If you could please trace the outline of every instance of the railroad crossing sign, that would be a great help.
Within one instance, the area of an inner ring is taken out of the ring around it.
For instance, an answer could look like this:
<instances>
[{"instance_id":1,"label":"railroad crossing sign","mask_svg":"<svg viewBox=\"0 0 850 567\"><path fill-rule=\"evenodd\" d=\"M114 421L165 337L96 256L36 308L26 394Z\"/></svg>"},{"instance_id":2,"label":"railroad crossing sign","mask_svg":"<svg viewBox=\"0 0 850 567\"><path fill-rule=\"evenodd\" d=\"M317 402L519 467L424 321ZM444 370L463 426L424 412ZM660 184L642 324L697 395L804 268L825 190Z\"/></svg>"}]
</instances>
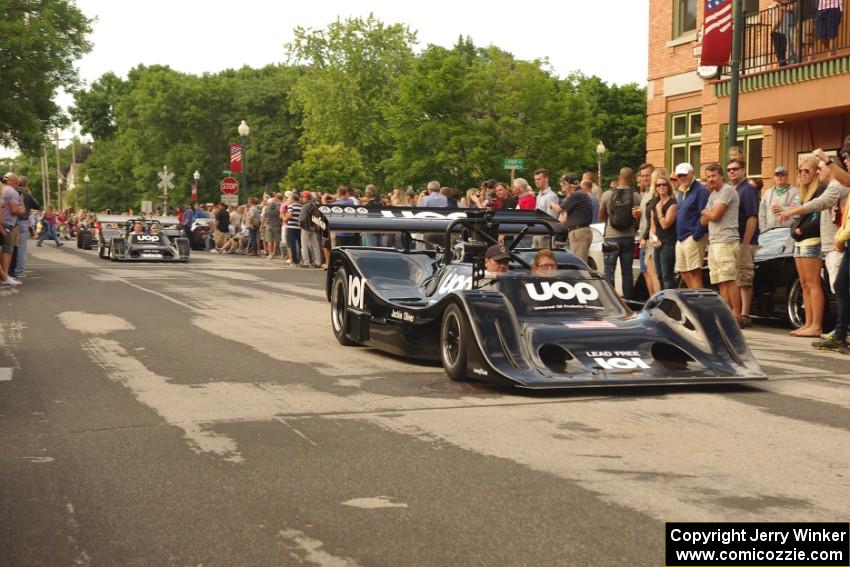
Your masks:
<instances>
[{"instance_id":1,"label":"railroad crossing sign","mask_svg":"<svg viewBox=\"0 0 850 567\"><path fill-rule=\"evenodd\" d=\"M167 170L167 166L163 166L163 170L157 173L161 181L157 185L157 187L162 189L166 194L169 189L173 189L175 186L173 182L174 172L170 172Z\"/></svg>"}]
</instances>

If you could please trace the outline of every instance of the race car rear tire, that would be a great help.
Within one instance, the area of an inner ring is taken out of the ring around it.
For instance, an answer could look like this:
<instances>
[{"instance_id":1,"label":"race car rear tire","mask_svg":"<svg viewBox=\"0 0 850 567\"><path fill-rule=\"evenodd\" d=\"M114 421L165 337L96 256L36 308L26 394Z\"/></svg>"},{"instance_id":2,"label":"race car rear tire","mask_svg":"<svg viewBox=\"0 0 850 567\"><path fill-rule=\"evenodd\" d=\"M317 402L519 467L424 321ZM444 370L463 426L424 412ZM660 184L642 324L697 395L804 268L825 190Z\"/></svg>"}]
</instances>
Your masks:
<instances>
[{"instance_id":1,"label":"race car rear tire","mask_svg":"<svg viewBox=\"0 0 850 567\"><path fill-rule=\"evenodd\" d=\"M339 343L344 346L351 346L355 344L348 336L349 329L347 313L347 308L348 286L347 275L344 269L340 268L335 274L332 286L331 297L331 321L334 334Z\"/></svg>"},{"instance_id":2,"label":"race car rear tire","mask_svg":"<svg viewBox=\"0 0 850 567\"><path fill-rule=\"evenodd\" d=\"M471 345L472 335L468 320L462 309L456 304L451 304L446 309L442 318L440 338L440 354L443 367L449 378L455 381L468 381L467 369L469 349Z\"/></svg>"},{"instance_id":3,"label":"race car rear tire","mask_svg":"<svg viewBox=\"0 0 850 567\"><path fill-rule=\"evenodd\" d=\"M99 258L103 259L107 259L108 257L107 253L107 249L104 245L99 245L98 248L98 254Z\"/></svg>"}]
</instances>

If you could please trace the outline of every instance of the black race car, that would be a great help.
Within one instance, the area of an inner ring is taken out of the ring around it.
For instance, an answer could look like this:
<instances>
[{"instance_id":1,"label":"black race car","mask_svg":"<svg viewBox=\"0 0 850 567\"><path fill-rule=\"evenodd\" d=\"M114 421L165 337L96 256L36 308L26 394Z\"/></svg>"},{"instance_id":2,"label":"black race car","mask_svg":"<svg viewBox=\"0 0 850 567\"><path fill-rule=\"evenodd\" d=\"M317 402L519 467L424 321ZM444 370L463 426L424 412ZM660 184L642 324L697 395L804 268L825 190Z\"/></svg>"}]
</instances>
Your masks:
<instances>
[{"instance_id":1,"label":"black race car","mask_svg":"<svg viewBox=\"0 0 850 567\"><path fill-rule=\"evenodd\" d=\"M100 226L98 242L98 253L101 258L119 261L188 262L190 251L189 240L184 237L176 217L129 217L114 215L98 216Z\"/></svg>"},{"instance_id":2,"label":"black race car","mask_svg":"<svg viewBox=\"0 0 850 567\"><path fill-rule=\"evenodd\" d=\"M326 285L334 334L342 345L360 344L413 359L440 360L449 377L456 380L474 379L531 389L662 384L726 383L766 379L744 340L733 315L716 293L709 290L667 290L654 295L638 312L621 299L604 278L567 250L555 250L558 271L536 276L530 269L536 251L528 249L510 249L509 273L499 277L484 271L484 252L503 233L517 245L527 233L561 234L564 227L538 212L396 208L374 209L324 206L316 209L313 222L324 231L401 233L404 249L365 247L340 247L332 249ZM437 246L432 250L413 250L426 241Z\"/></svg>"}]
</instances>

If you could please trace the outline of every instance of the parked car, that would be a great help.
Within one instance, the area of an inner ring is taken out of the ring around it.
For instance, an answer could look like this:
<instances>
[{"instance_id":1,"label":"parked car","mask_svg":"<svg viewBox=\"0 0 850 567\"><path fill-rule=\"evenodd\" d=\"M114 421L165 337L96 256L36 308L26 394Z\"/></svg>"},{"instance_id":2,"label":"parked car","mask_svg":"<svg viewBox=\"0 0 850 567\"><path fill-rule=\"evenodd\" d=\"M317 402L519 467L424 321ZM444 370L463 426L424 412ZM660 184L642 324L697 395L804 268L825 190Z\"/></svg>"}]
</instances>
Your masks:
<instances>
[{"instance_id":1,"label":"parked car","mask_svg":"<svg viewBox=\"0 0 850 567\"><path fill-rule=\"evenodd\" d=\"M784 318L794 328L800 328L805 320L805 308L800 280L796 270L793 255L794 242L787 227L778 227L760 234L759 239L760 248L755 255L755 272L752 313L759 316ZM824 323L824 329L829 329L834 325L835 301L828 284L828 276L824 267L821 280L826 300Z\"/></svg>"}]
</instances>

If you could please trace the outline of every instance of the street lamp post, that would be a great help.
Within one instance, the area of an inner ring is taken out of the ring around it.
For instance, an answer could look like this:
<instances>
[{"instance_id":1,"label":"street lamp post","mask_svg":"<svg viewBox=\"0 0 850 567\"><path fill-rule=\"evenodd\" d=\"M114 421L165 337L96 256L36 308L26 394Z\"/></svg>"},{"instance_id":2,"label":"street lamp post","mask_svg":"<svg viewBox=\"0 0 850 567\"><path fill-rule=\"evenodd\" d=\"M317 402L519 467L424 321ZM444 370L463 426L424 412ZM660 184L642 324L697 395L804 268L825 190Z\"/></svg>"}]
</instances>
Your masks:
<instances>
[{"instance_id":1,"label":"street lamp post","mask_svg":"<svg viewBox=\"0 0 850 567\"><path fill-rule=\"evenodd\" d=\"M191 196L191 200L198 202L198 189L200 174L198 170L195 170L193 174L194 184L193 189L193 193Z\"/></svg>"},{"instance_id":2,"label":"street lamp post","mask_svg":"<svg viewBox=\"0 0 850 567\"><path fill-rule=\"evenodd\" d=\"M244 189L245 202L247 202L247 196L249 195L248 186L247 157L247 148L249 141L250 128L244 119L243 119L237 129L237 130L241 140L242 150L242 185Z\"/></svg>"},{"instance_id":3,"label":"street lamp post","mask_svg":"<svg viewBox=\"0 0 850 567\"><path fill-rule=\"evenodd\" d=\"M85 208L87 212L89 210L88 191L88 185L90 181L90 178L88 174L86 174L83 179L84 183L84 194Z\"/></svg>"},{"instance_id":4,"label":"street lamp post","mask_svg":"<svg viewBox=\"0 0 850 567\"><path fill-rule=\"evenodd\" d=\"M603 190L602 186L601 177L601 167L604 155L607 151L602 141L599 141L596 147L597 161L597 183L601 190Z\"/></svg>"}]
</instances>

